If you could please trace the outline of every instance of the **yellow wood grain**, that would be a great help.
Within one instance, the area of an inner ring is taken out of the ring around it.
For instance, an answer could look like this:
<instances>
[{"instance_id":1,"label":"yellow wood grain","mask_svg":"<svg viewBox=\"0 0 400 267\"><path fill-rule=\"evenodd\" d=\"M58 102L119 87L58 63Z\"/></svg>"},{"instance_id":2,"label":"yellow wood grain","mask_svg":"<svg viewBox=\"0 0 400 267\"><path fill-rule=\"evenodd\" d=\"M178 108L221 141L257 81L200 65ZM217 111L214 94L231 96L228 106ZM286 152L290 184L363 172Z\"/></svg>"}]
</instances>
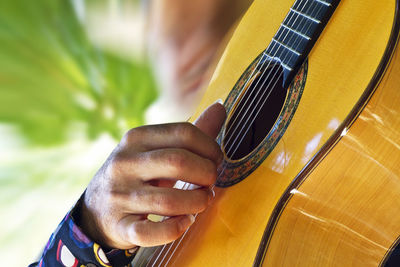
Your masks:
<instances>
[{"instance_id":1,"label":"yellow wood grain","mask_svg":"<svg viewBox=\"0 0 400 267\"><path fill-rule=\"evenodd\" d=\"M306 266L378 266L387 251L400 235L400 86L400 54L398 50L390 67L376 93L349 131L296 191L283 212L275 230L267 255L266 266L304 266L304 259L308 260Z\"/></svg>"},{"instance_id":2,"label":"yellow wood grain","mask_svg":"<svg viewBox=\"0 0 400 267\"><path fill-rule=\"evenodd\" d=\"M284 135L270 155L258 169L242 182L229 188L216 190L216 198L212 206L206 211L199 215L172 257L170 255L174 248L166 255L162 265L167 262L172 266L251 266L253 262L263 233L272 211L280 197L292 180L337 128L351 110L366 88L378 66L387 44L394 19L395 0L342 0L338 8L309 57L309 71L303 95L296 113ZM269 266L279 266L283 263L310 266L301 262L304 257L297 249L311 257L315 266L327 262L318 259L339 260L339 267L344 260L338 258L337 250L349 255L365 244L375 248L366 241L352 250L342 249L340 240L346 231L332 223L327 229L322 223L304 215L300 212L302 208L309 212L321 212L319 219L332 218L332 213L347 219L361 220L362 227L364 218L356 207L351 208L352 214L340 214L341 210L348 207L351 202L357 201L356 197L347 196L350 202L333 205L329 203L336 195L328 195L334 192L346 196L353 190L358 189L361 193L363 182L356 179L344 189L334 189L339 182L333 167L321 172L331 171L331 180L323 182L314 177L316 182L309 186L306 182L301 189L308 193L316 189L326 190L314 198L293 198L294 210L278 224L279 232L274 236L267 257ZM225 99L242 73L261 51L265 49L286 15L294 0L255 0L239 25L226 49L196 113L192 118L196 118L204 108L219 99ZM342 165L347 169L354 165L350 155ZM318 261L313 261L318 250L329 246L326 254L317 254ZM375 229L364 225L361 232L380 232ZM376 181L376 186L393 186L388 181ZM360 201L360 205L373 203L373 196L369 196L369 201ZM375 261L380 257L384 248L379 248L379 253L372 257ZM375 241L386 249L388 244L379 239ZM308 232L313 231L312 226L317 227L319 232L315 235ZM342 162L340 155L333 160L337 163ZM346 175L341 174L340 181L349 179ZM330 240L330 235L338 236L328 243L323 240ZM351 133L345 143L351 143ZM382 170L378 169L369 174L373 175ZM310 240L304 241L305 236L310 236ZM368 168L360 173L368 173ZM321 200L328 202L322 206ZM360 149L355 142L354 147ZM360 263L355 260L350 263Z\"/></svg>"}]
</instances>

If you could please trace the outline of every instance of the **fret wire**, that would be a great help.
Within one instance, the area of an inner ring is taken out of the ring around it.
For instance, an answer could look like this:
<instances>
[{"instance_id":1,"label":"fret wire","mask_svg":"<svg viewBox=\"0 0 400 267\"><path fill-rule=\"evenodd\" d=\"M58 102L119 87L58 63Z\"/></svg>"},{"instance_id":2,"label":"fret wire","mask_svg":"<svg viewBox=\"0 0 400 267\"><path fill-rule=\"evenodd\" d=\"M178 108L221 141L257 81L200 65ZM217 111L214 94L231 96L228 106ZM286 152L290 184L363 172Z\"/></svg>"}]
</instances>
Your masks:
<instances>
[{"instance_id":1,"label":"fret wire","mask_svg":"<svg viewBox=\"0 0 400 267\"><path fill-rule=\"evenodd\" d=\"M175 248L173 252L167 261L167 265L172 257L176 249L182 241L183 237L181 237L178 244ZM257 111L254 117L255 118L257 118L259 111ZM237 148L237 146L234 151L231 153L233 154L236 152ZM265 103L265 99L261 105L262 107ZM248 130L249 129L246 129L244 135L245 136ZM243 139L242 137L239 141L239 143L241 143ZM254 118L253 121L250 121L250 126L253 122L254 124ZM284 64L281 63L281 67L282 66L285 68ZM289 67L288 67L291 72L293 70ZM245 122L245 126L247 123L247 119ZM268 99L269 94L268 94L266 99ZM187 229L184 235L185 235L188 230ZM259 101L255 104L258 105ZM163 259L162 262L161 261L160 266L163 262ZM234 143L236 140L236 139L232 142ZM269 55L265 53L265 52L263 53L267 55ZM269 84L267 87L268 87L271 85ZM317 22L318 24L321 22ZM222 170L222 171L223 172L225 169ZM304 17L304 14L300 14L303 15ZM227 155L229 152L228 150ZM242 130L243 129L239 130L242 131ZM232 147L229 149L230 150ZM311 36L313 36L312 34ZM247 114L247 111L246 112Z\"/></svg>"},{"instance_id":2,"label":"fret wire","mask_svg":"<svg viewBox=\"0 0 400 267\"><path fill-rule=\"evenodd\" d=\"M281 26L275 36L275 39L291 48L296 47L296 49L293 49L300 53L304 52L303 51L306 47L309 42L308 38L304 38L293 32L282 26ZM284 35L287 38L283 38ZM293 41L296 40L296 42Z\"/></svg>"},{"instance_id":3,"label":"fret wire","mask_svg":"<svg viewBox=\"0 0 400 267\"><path fill-rule=\"evenodd\" d=\"M281 66L288 70L288 71L292 71L293 69L287 65L282 62L280 62Z\"/></svg>"},{"instance_id":4,"label":"fret wire","mask_svg":"<svg viewBox=\"0 0 400 267\"><path fill-rule=\"evenodd\" d=\"M320 2L313 0L309 0L306 5L310 7L304 11L304 9L300 11L309 17L320 20L323 19L324 16L330 7L325 5ZM297 1L292 8L297 11L299 11L299 5Z\"/></svg>"},{"instance_id":5,"label":"fret wire","mask_svg":"<svg viewBox=\"0 0 400 267\"><path fill-rule=\"evenodd\" d=\"M296 23L293 23L293 21L287 19L283 21L284 24L289 27L299 32L308 36L312 36L312 35L316 28L319 24L315 23L312 21L296 13L292 12L289 13L298 18Z\"/></svg>"},{"instance_id":6,"label":"fret wire","mask_svg":"<svg viewBox=\"0 0 400 267\"><path fill-rule=\"evenodd\" d=\"M329 7L331 6L331 3L321 0L313 0L315 1L325 5Z\"/></svg>"},{"instance_id":7,"label":"fret wire","mask_svg":"<svg viewBox=\"0 0 400 267\"><path fill-rule=\"evenodd\" d=\"M289 71L291 71L294 69L292 68L281 61L279 61L279 64L282 64L280 65ZM271 58L273 58L273 56L268 53L264 51L263 54Z\"/></svg>"},{"instance_id":8,"label":"fret wire","mask_svg":"<svg viewBox=\"0 0 400 267\"><path fill-rule=\"evenodd\" d=\"M272 40L276 42L280 45L282 46L291 52L297 55L298 56L299 56L302 54L292 48L288 46L277 40L273 37Z\"/></svg>"},{"instance_id":9,"label":"fret wire","mask_svg":"<svg viewBox=\"0 0 400 267\"><path fill-rule=\"evenodd\" d=\"M321 21L311 17L303 13L292 8L290 8L291 11L296 13L316 23L320 24L321 22Z\"/></svg>"},{"instance_id":10,"label":"fret wire","mask_svg":"<svg viewBox=\"0 0 400 267\"><path fill-rule=\"evenodd\" d=\"M278 47L274 46L269 46L265 51L271 54L275 54L277 58L288 58L281 63L286 65L285 69L291 71L295 65L298 59L302 54L303 49L307 48L307 43L312 40L312 37L316 29L317 25L321 23L321 21L331 5L330 0L306 0L303 4L301 10L299 11L300 6L299 5L300 1L296 1L289 11L288 15L280 26L278 31L272 40L279 45ZM283 39L279 37L283 35L286 36L301 36L301 40L295 38ZM293 24L289 19L294 17L297 17L297 23ZM297 48L299 49L293 49L293 43L289 40L296 40ZM289 52L295 54L297 57L287 57Z\"/></svg>"},{"instance_id":11,"label":"fret wire","mask_svg":"<svg viewBox=\"0 0 400 267\"><path fill-rule=\"evenodd\" d=\"M304 38L308 40L311 40L311 37L307 36L308 35L303 34L300 32L288 26L283 23L282 22L281 26L295 33Z\"/></svg>"},{"instance_id":12,"label":"fret wire","mask_svg":"<svg viewBox=\"0 0 400 267\"><path fill-rule=\"evenodd\" d=\"M275 41L272 41L268 47L265 51L270 55L274 55L275 58L280 58L281 62L292 68L294 67L296 62L298 58L298 56L297 55Z\"/></svg>"},{"instance_id":13,"label":"fret wire","mask_svg":"<svg viewBox=\"0 0 400 267\"><path fill-rule=\"evenodd\" d=\"M243 138L246 134L250 128L249 126L247 129L245 129L244 135L240 138L238 143L240 144L242 142ZM256 119L258 115L260 111L261 110L258 110L255 115L253 120L250 121L250 124L251 126L253 122L254 124L255 117ZM270 94L271 91L270 90L265 99L262 103L261 106L263 106L264 105L266 100ZM238 147L237 145L232 154L234 154L236 151ZM229 156L229 152L230 152L232 147L226 152ZM270 88L271 83L270 82L267 86L267 88ZM257 102L256 107L260 101L261 97ZM244 125L246 125L248 120L247 118ZM278 80L276 80L275 84L271 87L273 88ZM243 126L240 131L241 132L244 128L244 126ZM232 142L235 142L237 138L234 138L236 139ZM264 95L264 94L265 93L261 94Z\"/></svg>"}]
</instances>

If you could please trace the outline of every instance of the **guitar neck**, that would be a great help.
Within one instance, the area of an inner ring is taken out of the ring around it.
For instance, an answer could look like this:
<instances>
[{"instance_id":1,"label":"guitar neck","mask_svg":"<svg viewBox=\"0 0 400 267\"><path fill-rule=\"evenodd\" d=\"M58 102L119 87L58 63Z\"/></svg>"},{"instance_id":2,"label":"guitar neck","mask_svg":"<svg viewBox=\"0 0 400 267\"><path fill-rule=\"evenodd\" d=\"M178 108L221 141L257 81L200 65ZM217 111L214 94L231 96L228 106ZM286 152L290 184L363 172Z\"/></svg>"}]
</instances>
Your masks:
<instances>
[{"instance_id":1,"label":"guitar neck","mask_svg":"<svg viewBox=\"0 0 400 267\"><path fill-rule=\"evenodd\" d=\"M277 32L268 46L264 53L268 56L279 60L284 70L284 87L288 86L313 47L341 0L297 0L290 9L284 20L281 24Z\"/></svg>"}]
</instances>

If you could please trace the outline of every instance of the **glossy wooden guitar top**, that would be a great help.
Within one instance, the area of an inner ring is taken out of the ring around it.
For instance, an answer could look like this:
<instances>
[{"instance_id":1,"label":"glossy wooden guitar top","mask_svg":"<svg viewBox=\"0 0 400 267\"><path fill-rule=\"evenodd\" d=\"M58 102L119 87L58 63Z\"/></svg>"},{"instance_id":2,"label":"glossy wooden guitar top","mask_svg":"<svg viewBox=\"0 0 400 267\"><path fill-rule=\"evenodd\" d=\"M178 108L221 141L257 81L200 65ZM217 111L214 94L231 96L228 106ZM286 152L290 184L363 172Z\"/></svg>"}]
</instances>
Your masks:
<instances>
[{"instance_id":1,"label":"glossy wooden guitar top","mask_svg":"<svg viewBox=\"0 0 400 267\"><path fill-rule=\"evenodd\" d=\"M272 236L265 260L265 266L322 266L378 266L400 234L400 109L400 54L398 50L390 67L376 92L355 123L300 186L292 192L292 196L280 217ZM307 258L307 265L303 264Z\"/></svg>"},{"instance_id":2,"label":"glossy wooden guitar top","mask_svg":"<svg viewBox=\"0 0 400 267\"><path fill-rule=\"evenodd\" d=\"M251 266L254 262L264 232L278 202L293 180L342 124L373 79L390 40L395 18L396 0L342 0L309 56L307 78L302 98L295 114L285 133L269 156L251 175L236 185L224 189L216 188L216 199L208 210L197 216L196 221L182 240L178 240L171 248L166 247L152 266ZM264 252L262 264L268 266L378 266L400 234L400 55L397 51L371 100L354 124L333 147L323 160L304 175L302 183L292 189L290 198L286 199L284 209L280 210ZM225 99L241 75L249 65L266 47L293 4L294 0L255 0L236 30L218 66L207 91L193 118L217 99Z\"/></svg>"}]
</instances>

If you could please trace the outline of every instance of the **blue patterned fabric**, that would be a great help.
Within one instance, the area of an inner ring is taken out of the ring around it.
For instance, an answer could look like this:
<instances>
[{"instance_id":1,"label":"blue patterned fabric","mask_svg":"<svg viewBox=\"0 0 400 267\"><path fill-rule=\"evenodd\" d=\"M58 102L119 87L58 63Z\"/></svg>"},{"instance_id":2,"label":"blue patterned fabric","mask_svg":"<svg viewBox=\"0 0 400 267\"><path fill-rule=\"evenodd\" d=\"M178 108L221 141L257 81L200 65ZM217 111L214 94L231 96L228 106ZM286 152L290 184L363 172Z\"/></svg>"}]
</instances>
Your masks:
<instances>
[{"instance_id":1,"label":"blue patterned fabric","mask_svg":"<svg viewBox=\"0 0 400 267\"><path fill-rule=\"evenodd\" d=\"M129 250L121 250L115 249L105 252L99 245L88 238L76 224L74 221L74 214L79 207L77 204L74 209L68 213L51 236L45 248L39 261L29 266L50 267L60 266L63 267L89 267L114 266L118 267L129 266L135 255L137 249Z\"/></svg>"}]
</instances>

